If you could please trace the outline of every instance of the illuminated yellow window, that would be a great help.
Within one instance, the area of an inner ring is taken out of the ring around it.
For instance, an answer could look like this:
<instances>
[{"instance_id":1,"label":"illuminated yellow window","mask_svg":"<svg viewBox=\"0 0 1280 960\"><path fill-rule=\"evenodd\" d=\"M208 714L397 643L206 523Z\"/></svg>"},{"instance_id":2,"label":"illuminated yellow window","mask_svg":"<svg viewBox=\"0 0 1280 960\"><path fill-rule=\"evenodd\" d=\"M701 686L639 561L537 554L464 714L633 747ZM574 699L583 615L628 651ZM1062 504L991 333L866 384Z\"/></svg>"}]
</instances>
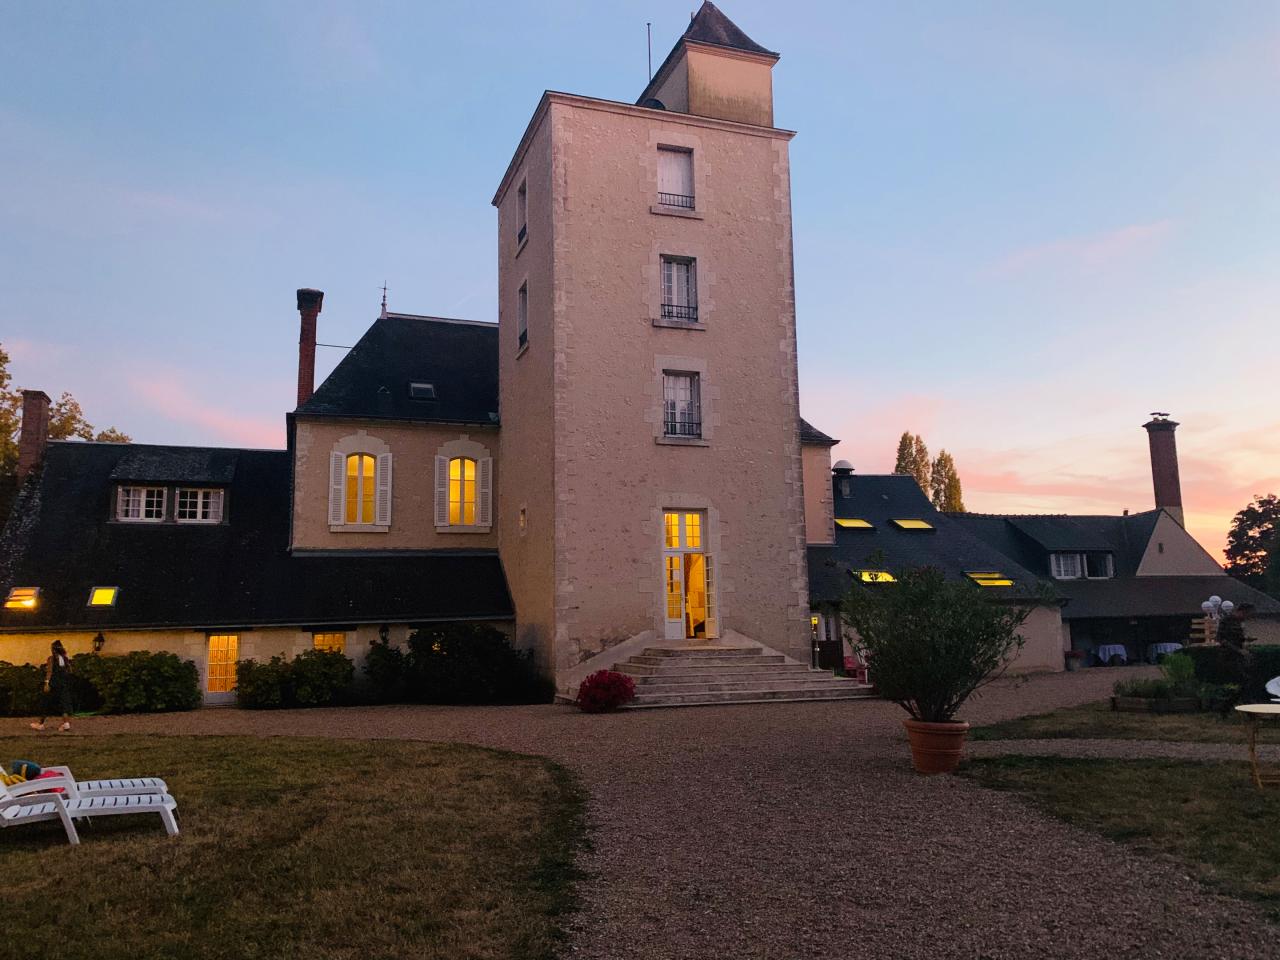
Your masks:
<instances>
[{"instance_id":1,"label":"illuminated yellow window","mask_svg":"<svg viewBox=\"0 0 1280 960\"><path fill-rule=\"evenodd\" d=\"M835 522L837 526L848 529L874 529L874 525L864 519L852 518L836 518Z\"/></svg>"},{"instance_id":2,"label":"illuminated yellow window","mask_svg":"<svg viewBox=\"0 0 1280 960\"><path fill-rule=\"evenodd\" d=\"M228 693L234 690L236 685L236 663L238 656L238 646L239 636L235 634L210 635L208 647L207 691L211 693Z\"/></svg>"},{"instance_id":3,"label":"illuminated yellow window","mask_svg":"<svg viewBox=\"0 0 1280 960\"><path fill-rule=\"evenodd\" d=\"M697 513L685 513L685 532L686 540L685 545L687 548L700 549L702 545L701 540L701 514Z\"/></svg>"},{"instance_id":4,"label":"illuminated yellow window","mask_svg":"<svg viewBox=\"0 0 1280 960\"><path fill-rule=\"evenodd\" d=\"M474 525L476 521L476 460L464 457L450 458L448 479L449 521L450 525Z\"/></svg>"},{"instance_id":5,"label":"illuminated yellow window","mask_svg":"<svg viewBox=\"0 0 1280 960\"><path fill-rule=\"evenodd\" d=\"M665 534L665 546L669 549L677 549L680 545L680 532L679 513L668 512L664 514Z\"/></svg>"},{"instance_id":6,"label":"illuminated yellow window","mask_svg":"<svg viewBox=\"0 0 1280 960\"><path fill-rule=\"evenodd\" d=\"M967 576L980 585L986 587L1005 587L1013 585L1013 580L1009 578L997 571L974 571L967 572Z\"/></svg>"},{"instance_id":7,"label":"illuminated yellow window","mask_svg":"<svg viewBox=\"0 0 1280 960\"><path fill-rule=\"evenodd\" d=\"M858 572L858 576L863 582L872 583L891 583L896 582L896 578L888 571L874 570L863 570Z\"/></svg>"},{"instance_id":8,"label":"illuminated yellow window","mask_svg":"<svg viewBox=\"0 0 1280 960\"><path fill-rule=\"evenodd\" d=\"M319 632L313 634L313 641L314 649L325 652L338 653L345 653L346 632Z\"/></svg>"},{"instance_id":9,"label":"illuminated yellow window","mask_svg":"<svg viewBox=\"0 0 1280 960\"><path fill-rule=\"evenodd\" d=\"M375 475L376 463L374 456L366 454L353 454L346 457L346 522L372 524L374 520Z\"/></svg>"},{"instance_id":10,"label":"illuminated yellow window","mask_svg":"<svg viewBox=\"0 0 1280 960\"><path fill-rule=\"evenodd\" d=\"M934 530L933 526L927 522L921 519L914 518L896 519L891 520L898 527L905 530Z\"/></svg>"},{"instance_id":11,"label":"illuminated yellow window","mask_svg":"<svg viewBox=\"0 0 1280 960\"><path fill-rule=\"evenodd\" d=\"M40 588L36 587L13 587L9 591L4 605L5 609L20 610L34 610L38 603Z\"/></svg>"},{"instance_id":12,"label":"illuminated yellow window","mask_svg":"<svg viewBox=\"0 0 1280 960\"><path fill-rule=\"evenodd\" d=\"M96 586L91 589L88 606L95 607L114 607L115 605L118 593L118 587L112 586Z\"/></svg>"}]
</instances>

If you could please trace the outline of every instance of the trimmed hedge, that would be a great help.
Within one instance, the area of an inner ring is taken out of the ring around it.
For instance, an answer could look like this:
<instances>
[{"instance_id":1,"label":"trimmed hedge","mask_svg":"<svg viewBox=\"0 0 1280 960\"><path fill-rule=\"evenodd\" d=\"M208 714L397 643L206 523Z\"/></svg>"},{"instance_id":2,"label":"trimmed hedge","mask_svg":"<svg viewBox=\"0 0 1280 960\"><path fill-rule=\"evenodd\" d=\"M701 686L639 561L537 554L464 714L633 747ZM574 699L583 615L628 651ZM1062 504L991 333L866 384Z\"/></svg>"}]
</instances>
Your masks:
<instances>
[{"instance_id":1,"label":"trimmed hedge","mask_svg":"<svg viewBox=\"0 0 1280 960\"><path fill-rule=\"evenodd\" d=\"M262 663L251 659L239 661L236 668L237 682L237 706L249 709L266 709L331 705L348 699L354 674L354 663L343 654L331 651L309 650L299 654L290 662L277 655Z\"/></svg>"},{"instance_id":2,"label":"trimmed hedge","mask_svg":"<svg viewBox=\"0 0 1280 960\"><path fill-rule=\"evenodd\" d=\"M121 655L80 654L71 658L73 707L79 712L128 713L192 710L201 703L198 670L195 663L168 652L136 651ZM42 665L0 663L0 714L11 716L37 716L45 711L43 691L44 669Z\"/></svg>"}]
</instances>

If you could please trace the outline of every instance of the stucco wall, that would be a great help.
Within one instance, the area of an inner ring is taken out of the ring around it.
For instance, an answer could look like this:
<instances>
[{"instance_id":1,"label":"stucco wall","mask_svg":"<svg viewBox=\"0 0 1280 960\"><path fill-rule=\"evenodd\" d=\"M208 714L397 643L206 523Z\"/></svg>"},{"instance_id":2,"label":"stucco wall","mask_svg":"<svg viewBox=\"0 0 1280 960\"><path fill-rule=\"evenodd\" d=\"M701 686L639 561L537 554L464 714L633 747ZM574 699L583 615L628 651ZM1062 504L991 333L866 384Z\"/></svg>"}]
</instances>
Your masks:
<instances>
[{"instance_id":1,"label":"stucco wall","mask_svg":"<svg viewBox=\"0 0 1280 960\"><path fill-rule=\"evenodd\" d=\"M688 111L693 114L768 127L773 125L772 59L749 53L722 49L712 50L690 45L687 51L687 67Z\"/></svg>"},{"instance_id":2,"label":"stucco wall","mask_svg":"<svg viewBox=\"0 0 1280 960\"><path fill-rule=\"evenodd\" d=\"M1167 513L1159 517L1137 572L1138 576L1216 575L1222 573L1222 569L1209 553Z\"/></svg>"},{"instance_id":3,"label":"stucco wall","mask_svg":"<svg viewBox=\"0 0 1280 960\"><path fill-rule=\"evenodd\" d=\"M1034 608L1020 631L1025 643L1008 670L1013 674L1046 671L1061 671L1065 669L1064 651L1069 648L1069 641L1064 633L1060 607L1055 606L1039 606Z\"/></svg>"},{"instance_id":4,"label":"stucco wall","mask_svg":"<svg viewBox=\"0 0 1280 960\"><path fill-rule=\"evenodd\" d=\"M807 543L834 543L834 523L832 481L830 451L828 446L816 444L802 444L805 528Z\"/></svg>"},{"instance_id":5,"label":"stucco wall","mask_svg":"<svg viewBox=\"0 0 1280 960\"><path fill-rule=\"evenodd\" d=\"M442 444L465 437L484 445L495 464L493 513L499 514L501 470L497 427L418 423L298 418L296 427L292 548L340 550L497 548L499 534L492 528L487 532L438 531L434 523L434 459ZM331 532L328 519L330 452L336 442L360 431L389 446L393 458L391 524L387 532Z\"/></svg>"},{"instance_id":6,"label":"stucco wall","mask_svg":"<svg viewBox=\"0 0 1280 960\"><path fill-rule=\"evenodd\" d=\"M552 97L549 121L553 133L554 363L540 358L524 379L538 389L554 376L555 662L562 670L631 635L662 628L661 513L664 508L706 509L717 567L719 624L803 659L808 657L807 593L797 395L787 135L605 104ZM706 446L668 446L654 441L661 415L660 382L653 372L660 357L697 358L714 393L714 439ZM659 284L658 255L697 255L700 330L655 327ZM658 144L692 148L697 181L697 217L655 215ZM505 384L512 345L504 334L504 445L519 434L507 406L525 387ZM506 554L511 502L507 498L502 540ZM520 282L513 275L502 296L513 295ZM539 351L532 341L517 369ZM538 315L531 286L531 329ZM529 411L524 428L545 414Z\"/></svg>"}]
</instances>

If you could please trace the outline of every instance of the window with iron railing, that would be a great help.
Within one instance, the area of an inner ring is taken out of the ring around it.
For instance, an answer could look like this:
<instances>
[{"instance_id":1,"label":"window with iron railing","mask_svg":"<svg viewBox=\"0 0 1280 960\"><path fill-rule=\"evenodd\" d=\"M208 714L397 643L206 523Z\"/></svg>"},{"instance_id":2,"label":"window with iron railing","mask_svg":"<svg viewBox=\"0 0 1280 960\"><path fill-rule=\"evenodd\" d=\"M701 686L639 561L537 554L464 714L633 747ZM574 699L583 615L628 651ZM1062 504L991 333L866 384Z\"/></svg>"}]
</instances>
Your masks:
<instances>
[{"instance_id":1,"label":"window with iron railing","mask_svg":"<svg viewBox=\"0 0 1280 960\"><path fill-rule=\"evenodd\" d=\"M523 243L527 235L527 182L522 182L519 187L517 193L517 221L519 225L517 233L517 244Z\"/></svg>"},{"instance_id":2,"label":"window with iron railing","mask_svg":"<svg viewBox=\"0 0 1280 960\"><path fill-rule=\"evenodd\" d=\"M662 291L661 318L688 321L698 321L696 271L696 262L691 258L662 256Z\"/></svg>"},{"instance_id":3,"label":"window with iron railing","mask_svg":"<svg viewBox=\"0 0 1280 960\"><path fill-rule=\"evenodd\" d=\"M660 147L658 151L658 200L660 205L690 210L695 208L693 172L693 156L691 150L667 147Z\"/></svg>"},{"instance_id":4,"label":"window with iron railing","mask_svg":"<svg viewBox=\"0 0 1280 960\"><path fill-rule=\"evenodd\" d=\"M698 439L702 437L702 427L699 374L684 372L664 372L663 383L664 411L664 436L669 437Z\"/></svg>"},{"instance_id":5,"label":"window with iron railing","mask_svg":"<svg viewBox=\"0 0 1280 960\"><path fill-rule=\"evenodd\" d=\"M528 316L528 291L527 282L519 288L517 299L517 329L518 349L525 347L528 342L528 332L527 328Z\"/></svg>"}]
</instances>

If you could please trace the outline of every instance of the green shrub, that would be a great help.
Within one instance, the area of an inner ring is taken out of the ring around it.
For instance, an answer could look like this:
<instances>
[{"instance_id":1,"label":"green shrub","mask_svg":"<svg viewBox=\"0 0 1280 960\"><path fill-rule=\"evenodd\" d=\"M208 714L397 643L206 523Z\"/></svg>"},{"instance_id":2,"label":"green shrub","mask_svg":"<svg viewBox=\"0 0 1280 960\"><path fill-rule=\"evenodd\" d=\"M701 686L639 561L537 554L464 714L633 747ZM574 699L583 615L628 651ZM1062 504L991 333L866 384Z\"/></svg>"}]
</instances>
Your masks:
<instances>
[{"instance_id":1,"label":"green shrub","mask_svg":"<svg viewBox=\"0 0 1280 960\"><path fill-rule=\"evenodd\" d=\"M87 678L101 699L101 711L108 713L161 712L190 710L200 705L202 697L199 684L199 674L195 663L168 652L135 651L119 656L105 656L81 655L87 659L73 658L72 670L83 669L89 671ZM91 665L85 661L97 661Z\"/></svg>"},{"instance_id":2,"label":"green shrub","mask_svg":"<svg viewBox=\"0 0 1280 960\"><path fill-rule=\"evenodd\" d=\"M1133 678L1118 681L1114 684L1113 692L1116 697L1131 697L1153 699L1170 699L1175 696L1174 689L1168 680L1157 678Z\"/></svg>"},{"instance_id":3,"label":"green shrub","mask_svg":"<svg viewBox=\"0 0 1280 960\"><path fill-rule=\"evenodd\" d=\"M404 652L380 639L371 644L364 666L364 672L368 680L367 689L370 698L376 702L395 702L404 699L407 680L407 658Z\"/></svg>"},{"instance_id":4,"label":"green shrub","mask_svg":"<svg viewBox=\"0 0 1280 960\"><path fill-rule=\"evenodd\" d=\"M350 688L354 673L354 663L343 654L335 651L308 650L296 656L289 668L290 704L303 707L330 705L346 695Z\"/></svg>"},{"instance_id":5,"label":"green shrub","mask_svg":"<svg viewBox=\"0 0 1280 960\"><path fill-rule=\"evenodd\" d=\"M1160 667L1164 679L1169 686L1172 696L1198 696L1200 684L1196 677L1194 661L1189 657L1179 652L1165 657Z\"/></svg>"},{"instance_id":6,"label":"green shrub","mask_svg":"<svg viewBox=\"0 0 1280 960\"><path fill-rule=\"evenodd\" d=\"M1238 690L1235 703L1269 702L1270 696L1265 690L1265 683L1280 674L1280 645L1254 643L1246 646L1243 654L1226 645L1193 645L1182 651L1193 661L1196 678L1205 683L1221 685L1234 685Z\"/></svg>"},{"instance_id":7,"label":"green shrub","mask_svg":"<svg viewBox=\"0 0 1280 960\"><path fill-rule=\"evenodd\" d=\"M238 706L250 709L272 709L286 706L288 699L289 665L281 656L273 656L270 660L261 663L253 659L239 660L236 665L236 697Z\"/></svg>"},{"instance_id":8,"label":"green shrub","mask_svg":"<svg viewBox=\"0 0 1280 960\"><path fill-rule=\"evenodd\" d=\"M457 704L512 703L547 703L554 697L554 686L539 674L528 651L516 651L501 632L491 627L474 624L446 624L417 629L410 635L406 674L408 698L417 702Z\"/></svg>"},{"instance_id":9,"label":"green shrub","mask_svg":"<svg viewBox=\"0 0 1280 960\"><path fill-rule=\"evenodd\" d=\"M43 669L34 665L24 664L17 665L0 661L0 716L36 716L43 712Z\"/></svg>"}]
</instances>

